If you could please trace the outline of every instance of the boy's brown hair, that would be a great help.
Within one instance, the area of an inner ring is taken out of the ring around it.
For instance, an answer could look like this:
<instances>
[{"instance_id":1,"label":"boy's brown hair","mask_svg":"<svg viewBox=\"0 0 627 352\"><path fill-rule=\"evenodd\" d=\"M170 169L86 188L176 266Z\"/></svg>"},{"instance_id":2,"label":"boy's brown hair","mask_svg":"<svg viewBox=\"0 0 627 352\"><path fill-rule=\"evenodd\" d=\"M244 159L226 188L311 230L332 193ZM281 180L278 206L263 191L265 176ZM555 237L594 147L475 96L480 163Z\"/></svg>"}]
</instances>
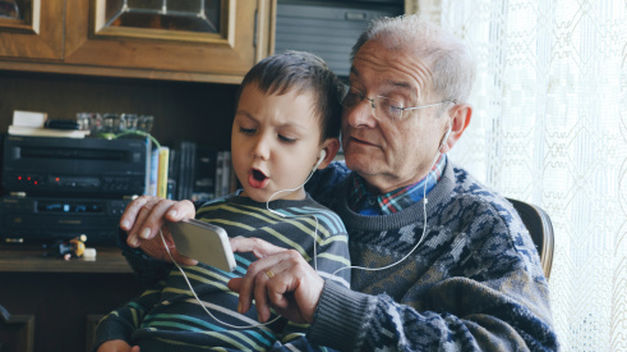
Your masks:
<instances>
[{"instance_id":1,"label":"boy's brown hair","mask_svg":"<svg viewBox=\"0 0 627 352\"><path fill-rule=\"evenodd\" d=\"M265 58L252 67L245 76L240 86L238 94L238 100L242 90L251 83L257 84L260 90L266 94L282 95L293 89L297 89L301 92L308 91L314 94L314 111L320 121L322 140L339 137L341 120L341 95L342 85L338 78L329 68L323 59L311 53L299 51L287 51Z\"/></svg>"}]
</instances>

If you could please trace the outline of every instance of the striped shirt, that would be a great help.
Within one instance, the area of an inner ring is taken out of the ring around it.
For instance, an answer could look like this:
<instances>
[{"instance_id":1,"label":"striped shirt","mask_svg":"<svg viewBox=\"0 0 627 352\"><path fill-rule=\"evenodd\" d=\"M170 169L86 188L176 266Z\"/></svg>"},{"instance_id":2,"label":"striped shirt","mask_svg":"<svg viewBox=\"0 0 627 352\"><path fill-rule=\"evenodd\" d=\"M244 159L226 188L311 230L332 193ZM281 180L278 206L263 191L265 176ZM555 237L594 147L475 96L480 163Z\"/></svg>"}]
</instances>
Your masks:
<instances>
[{"instance_id":1,"label":"striped shirt","mask_svg":"<svg viewBox=\"0 0 627 352\"><path fill-rule=\"evenodd\" d=\"M257 258L251 253L235 253L237 268L232 272L227 272L202 264L183 268L201 301L219 321L208 315L196 301L178 269L173 268L167 277L156 286L144 292L141 296L106 316L97 329L97 344L114 339L122 339L147 351L169 350L186 351L205 350L209 347L224 350L263 351L293 344L301 346L306 342L304 335L308 325L291 323L282 318L268 326L258 326L257 313L254 307L244 315L237 313L238 295L228 289L227 284L230 279L243 276L249 265ZM257 203L246 197L234 196L222 201L206 204L197 211L197 219L223 227L230 236L258 237L281 247L295 249L324 277L348 288L350 280L350 270L342 270L334 275L338 269L350 266L346 230L342 222L336 214L307 197L303 200L279 200L271 202L268 210L263 203ZM245 329L229 327L220 320L237 327L254 325Z\"/></svg>"}]
</instances>

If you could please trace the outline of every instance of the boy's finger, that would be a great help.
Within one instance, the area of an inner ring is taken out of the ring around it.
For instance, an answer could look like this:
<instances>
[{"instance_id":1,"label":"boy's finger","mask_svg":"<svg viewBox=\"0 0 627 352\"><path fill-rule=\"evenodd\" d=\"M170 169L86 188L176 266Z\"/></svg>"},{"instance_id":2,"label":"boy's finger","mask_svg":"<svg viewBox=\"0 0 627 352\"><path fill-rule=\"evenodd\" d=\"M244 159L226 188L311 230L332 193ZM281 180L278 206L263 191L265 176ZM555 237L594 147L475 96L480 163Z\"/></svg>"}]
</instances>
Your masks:
<instances>
[{"instance_id":1,"label":"boy's finger","mask_svg":"<svg viewBox=\"0 0 627 352\"><path fill-rule=\"evenodd\" d=\"M155 205L159 199L155 197L149 197L144 203L139 207L135 216L134 222L130 230L127 231L128 235L127 242L130 246L135 247L139 246L140 242L140 236L141 232L146 228L146 222Z\"/></svg>"},{"instance_id":2,"label":"boy's finger","mask_svg":"<svg viewBox=\"0 0 627 352\"><path fill-rule=\"evenodd\" d=\"M166 219L170 221L175 222L187 219L193 218L195 215L195 208L192 202L188 200L184 200L173 203L170 208L165 215Z\"/></svg>"},{"instance_id":3,"label":"boy's finger","mask_svg":"<svg viewBox=\"0 0 627 352\"><path fill-rule=\"evenodd\" d=\"M163 227L164 223L164 215L172 205L173 201L160 199L155 203L152 206L147 216L143 221L143 225L139 230L139 235L142 239L147 240L154 238L154 236L158 234L159 230Z\"/></svg>"},{"instance_id":4,"label":"boy's finger","mask_svg":"<svg viewBox=\"0 0 627 352\"><path fill-rule=\"evenodd\" d=\"M125 210L122 215L120 221L120 228L125 231L129 231L135 222L138 213L142 206L148 202L149 197L145 196L142 196L132 201L127 205Z\"/></svg>"}]
</instances>

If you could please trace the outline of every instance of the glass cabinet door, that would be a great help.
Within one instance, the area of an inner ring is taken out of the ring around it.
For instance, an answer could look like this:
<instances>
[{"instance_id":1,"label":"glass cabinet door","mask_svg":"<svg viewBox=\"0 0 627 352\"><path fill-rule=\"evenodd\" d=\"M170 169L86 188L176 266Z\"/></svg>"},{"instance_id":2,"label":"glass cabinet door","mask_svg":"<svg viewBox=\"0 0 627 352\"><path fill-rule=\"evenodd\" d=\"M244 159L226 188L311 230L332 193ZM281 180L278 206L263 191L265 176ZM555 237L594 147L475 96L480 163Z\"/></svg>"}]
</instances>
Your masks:
<instances>
[{"instance_id":1,"label":"glass cabinet door","mask_svg":"<svg viewBox=\"0 0 627 352\"><path fill-rule=\"evenodd\" d=\"M221 26L228 21L221 21L228 13L228 3L218 0L97 0L95 12L95 36L104 36L108 35L130 37L150 38L183 41L209 41L217 39L225 33L226 28Z\"/></svg>"},{"instance_id":2,"label":"glass cabinet door","mask_svg":"<svg viewBox=\"0 0 627 352\"><path fill-rule=\"evenodd\" d=\"M61 59L63 54L63 8L64 0L0 0L0 56L21 58Z\"/></svg>"},{"instance_id":3,"label":"glass cabinet door","mask_svg":"<svg viewBox=\"0 0 627 352\"><path fill-rule=\"evenodd\" d=\"M238 83L249 68L258 60L269 53L267 36L272 7L272 0L67 0L66 13L65 56L63 60L67 63L142 70L142 74L170 72L182 72L190 80L208 80L217 82Z\"/></svg>"},{"instance_id":4,"label":"glass cabinet door","mask_svg":"<svg viewBox=\"0 0 627 352\"><path fill-rule=\"evenodd\" d=\"M13 20L26 24L32 23L32 15L28 12L32 11L31 1L27 0L0 0L0 19L7 20L5 19Z\"/></svg>"}]
</instances>

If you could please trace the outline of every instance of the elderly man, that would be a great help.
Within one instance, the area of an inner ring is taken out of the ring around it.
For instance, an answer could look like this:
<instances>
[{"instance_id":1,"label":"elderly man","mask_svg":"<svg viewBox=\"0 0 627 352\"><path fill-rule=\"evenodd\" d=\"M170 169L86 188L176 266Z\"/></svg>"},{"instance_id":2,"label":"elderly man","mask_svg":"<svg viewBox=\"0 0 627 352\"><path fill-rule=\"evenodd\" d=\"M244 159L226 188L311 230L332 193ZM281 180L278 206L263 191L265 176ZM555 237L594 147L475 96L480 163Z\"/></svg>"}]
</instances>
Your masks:
<instances>
[{"instance_id":1,"label":"elderly man","mask_svg":"<svg viewBox=\"0 0 627 352\"><path fill-rule=\"evenodd\" d=\"M297 252L276 247L260 240L236 238L231 241L235 251L253 251L260 259L253 263L244 277L230 280L229 287L240 294L239 311L246 311L255 298L260 321L268 320L270 307L292 320L311 323L307 336L310 342L342 350L473 351L555 350L559 347L552 327L547 287L534 246L520 219L509 203L473 179L465 170L454 165L444 154L459 140L470 121L472 108L466 103L474 76L473 62L466 49L456 38L413 15L376 21L359 39L354 47L348 92L344 102L342 133L346 164L336 163L313 179L307 189L317 200L335 210L342 218L349 232L349 243L353 265L351 289L323 280ZM140 198L129 206L122 219L121 227L129 232L127 242L158 258L165 257L154 237L165 221L176 221L194 215L192 203ZM127 249L128 260L137 266L146 262Z\"/></svg>"}]
</instances>

